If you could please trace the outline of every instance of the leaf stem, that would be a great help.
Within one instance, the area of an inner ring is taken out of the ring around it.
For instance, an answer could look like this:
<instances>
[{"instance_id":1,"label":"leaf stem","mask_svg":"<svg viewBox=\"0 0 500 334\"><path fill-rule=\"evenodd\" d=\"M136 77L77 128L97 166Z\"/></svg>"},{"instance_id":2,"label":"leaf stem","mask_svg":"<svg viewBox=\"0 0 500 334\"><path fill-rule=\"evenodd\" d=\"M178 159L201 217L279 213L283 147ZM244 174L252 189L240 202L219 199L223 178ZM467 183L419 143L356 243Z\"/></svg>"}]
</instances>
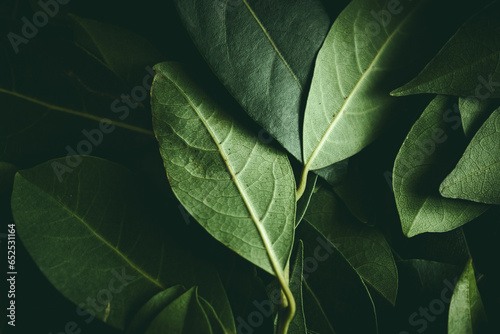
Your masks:
<instances>
[{"instance_id":1,"label":"leaf stem","mask_svg":"<svg viewBox=\"0 0 500 334\"><path fill-rule=\"evenodd\" d=\"M308 166L306 165L303 170L300 183L298 188L297 191L296 199L297 201L300 199L304 192L307 184L307 177L309 170Z\"/></svg>"},{"instance_id":2,"label":"leaf stem","mask_svg":"<svg viewBox=\"0 0 500 334\"><path fill-rule=\"evenodd\" d=\"M287 315L278 329L278 334L287 334L289 326L296 312L296 305L295 300L287 282L286 281L282 270L278 270L277 271L275 267L276 274L281 286L283 292L287 300L287 305L283 303L287 307L288 311Z\"/></svg>"}]
</instances>

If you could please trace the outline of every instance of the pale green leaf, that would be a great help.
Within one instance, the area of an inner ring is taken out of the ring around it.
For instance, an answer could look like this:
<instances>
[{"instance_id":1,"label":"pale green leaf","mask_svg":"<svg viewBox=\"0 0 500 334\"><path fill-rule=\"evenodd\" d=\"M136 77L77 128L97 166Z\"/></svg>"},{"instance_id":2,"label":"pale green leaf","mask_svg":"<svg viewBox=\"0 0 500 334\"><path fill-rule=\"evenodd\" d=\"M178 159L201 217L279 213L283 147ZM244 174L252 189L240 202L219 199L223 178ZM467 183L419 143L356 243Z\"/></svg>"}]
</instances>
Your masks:
<instances>
[{"instance_id":1,"label":"pale green leaf","mask_svg":"<svg viewBox=\"0 0 500 334\"><path fill-rule=\"evenodd\" d=\"M193 77L178 63L162 63L155 67L157 71L152 93L153 123L168 177L174 193L189 213L216 239L257 266L278 277L288 261L293 241L295 214L295 181L291 167L286 155L272 147L264 144L230 115L231 111L206 94Z\"/></svg>"},{"instance_id":2,"label":"pale green leaf","mask_svg":"<svg viewBox=\"0 0 500 334\"><path fill-rule=\"evenodd\" d=\"M487 321L486 315L479 291L477 286L472 260L469 260L455 287L451 301L448 319L448 334L466 334L481 333Z\"/></svg>"},{"instance_id":3,"label":"pale green leaf","mask_svg":"<svg viewBox=\"0 0 500 334\"><path fill-rule=\"evenodd\" d=\"M495 204L500 204L500 108L497 108L478 131L470 143L462 157L456 166L441 184L440 191L443 196L451 198L456 198L484 203Z\"/></svg>"},{"instance_id":4,"label":"pale green leaf","mask_svg":"<svg viewBox=\"0 0 500 334\"><path fill-rule=\"evenodd\" d=\"M393 188L403 232L408 238L424 232L445 232L458 227L470 221L486 211L488 206L464 201L443 198L439 193L439 185L452 168L460 155L461 149L465 144L463 134L460 128L460 117L458 111L458 106L454 99L438 95L429 105L414 125L404 142L395 160L393 175Z\"/></svg>"},{"instance_id":5,"label":"pale green leaf","mask_svg":"<svg viewBox=\"0 0 500 334\"><path fill-rule=\"evenodd\" d=\"M392 98L388 93L403 81L408 79L408 75L426 61L426 57L433 48L433 43L446 33L446 29L431 29L435 24L441 26L442 18L435 18L443 9L444 2L437 4L432 1L417 1L401 3L395 7L393 1L378 0L353 0L334 23L318 55L304 118L303 146L305 170L313 170L324 167L354 155L373 141L390 126L396 112L400 114L404 101ZM426 38L427 34L434 36L423 49L420 40ZM421 22L425 17L426 25L422 26Z\"/></svg>"}]
</instances>

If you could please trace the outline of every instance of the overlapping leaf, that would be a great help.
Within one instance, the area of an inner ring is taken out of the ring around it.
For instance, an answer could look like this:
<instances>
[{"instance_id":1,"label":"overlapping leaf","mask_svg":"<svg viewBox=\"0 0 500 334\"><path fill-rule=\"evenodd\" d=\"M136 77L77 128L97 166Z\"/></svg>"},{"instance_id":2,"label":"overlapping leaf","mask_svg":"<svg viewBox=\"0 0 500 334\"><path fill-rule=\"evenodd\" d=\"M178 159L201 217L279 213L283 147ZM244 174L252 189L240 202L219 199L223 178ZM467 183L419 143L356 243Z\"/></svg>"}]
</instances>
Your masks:
<instances>
[{"instance_id":1,"label":"overlapping leaf","mask_svg":"<svg viewBox=\"0 0 500 334\"><path fill-rule=\"evenodd\" d=\"M324 167L354 155L374 140L390 125L395 112L399 112L403 102L390 97L389 92L401 82L408 79L409 73L424 62L427 56L432 50L432 44L442 36L446 36L446 30L431 29L439 21L441 27L441 18L435 19L443 10L444 2L437 3L428 1L408 2L398 8L385 9L391 7L391 1L381 1L353 0L334 23L318 55L304 118L304 133L303 138L304 162L306 171ZM432 36L423 50L418 40ZM421 20L425 17L426 25L422 27Z\"/></svg>"},{"instance_id":2,"label":"overlapping leaf","mask_svg":"<svg viewBox=\"0 0 500 334\"><path fill-rule=\"evenodd\" d=\"M479 291L477 287L474 269L472 265L472 259L467 264L457 283L451 300L448 321L448 334L463 334L482 333L487 320L486 314L484 308Z\"/></svg>"},{"instance_id":3,"label":"overlapping leaf","mask_svg":"<svg viewBox=\"0 0 500 334\"><path fill-rule=\"evenodd\" d=\"M19 237L42 272L59 291L74 303L94 314L98 318L119 329L124 329L134 312L152 296L174 284L199 285L201 293L216 306L220 316L224 319L229 332L235 332L231 310L217 274L211 265L200 260L182 248L171 238L165 236L162 228L144 209L144 204L128 170L116 164L98 158L84 157L78 167L71 168L63 182L59 182L54 168L66 163L65 158L49 162L28 170L23 170L16 175L12 200L12 209ZM88 299L98 298L97 307L92 306Z\"/></svg>"},{"instance_id":4,"label":"overlapping leaf","mask_svg":"<svg viewBox=\"0 0 500 334\"><path fill-rule=\"evenodd\" d=\"M315 56L325 37L331 22L320 0L279 0L270 2L263 0L224 1L196 0L189 1L176 0L180 15L195 44L217 76L250 116L269 132L281 144L298 159L302 159L300 134L302 114Z\"/></svg>"},{"instance_id":5,"label":"overlapping leaf","mask_svg":"<svg viewBox=\"0 0 500 334\"><path fill-rule=\"evenodd\" d=\"M189 213L215 238L251 262L278 277L288 261L293 240L295 216L295 182L291 167L285 154L261 142L241 124L231 117L231 112L205 93L192 76L178 63L163 63L156 66L157 74L152 93L154 127L169 180L174 192Z\"/></svg>"},{"instance_id":6,"label":"overlapping leaf","mask_svg":"<svg viewBox=\"0 0 500 334\"><path fill-rule=\"evenodd\" d=\"M366 283L370 285L391 303L395 303L398 285L398 272L392 254L391 249L381 232L376 229L364 225L354 219L334 194L321 187L313 196L311 204L304 218L332 243L346 258Z\"/></svg>"},{"instance_id":7,"label":"overlapping leaf","mask_svg":"<svg viewBox=\"0 0 500 334\"><path fill-rule=\"evenodd\" d=\"M497 1L491 4L475 15L461 27L436 56L417 77L402 87L395 90L391 94L397 96L424 93L432 93L474 97L475 99L500 98L500 36L498 32L500 28L500 22L498 18L500 14L500 5Z\"/></svg>"},{"instance_id":8,"label":"overlapping leaf","mask_svg":"<svg viewBox=\"0 0 500 334\"><path fill-rule=\"evenodd\" d=\"M487 206L469 202L443 198L439 193L439 185L452 168L460 153L460 148L464 146L464 139L460 127L460 118L458 112L458 106L453 99L439 95L429 105L414 125L403 144L395 160L393 176L394 193L401 221L403 232L408 238L424 232L443 232L451 230L468 222L487 210Z\"/></svg>"},{"instance_id":9,"label":"overlapping leaf","mask_svg":"<svg viewBox=\"0 0 500 334\"><path fill-rule=\"evenodd\" d=\"M440 193L445 197L462 199L491 204L500 204L500 109L498 107L478 131L470 143L457 165L441 184L440 189Z\"/></svg>"}]
</instances>

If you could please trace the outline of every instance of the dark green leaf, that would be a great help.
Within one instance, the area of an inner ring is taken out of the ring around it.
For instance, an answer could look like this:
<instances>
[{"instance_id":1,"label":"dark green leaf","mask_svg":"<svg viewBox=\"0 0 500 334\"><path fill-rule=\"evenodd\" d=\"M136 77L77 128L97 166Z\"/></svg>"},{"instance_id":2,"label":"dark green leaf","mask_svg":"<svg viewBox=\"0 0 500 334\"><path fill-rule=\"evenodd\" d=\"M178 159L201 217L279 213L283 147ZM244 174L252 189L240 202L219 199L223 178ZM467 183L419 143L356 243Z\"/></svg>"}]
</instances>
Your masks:
<instances>
[{"instance_id":1,"label":"dark green leaf","mask_svg":"<svg viewBox=\"0 0 500 334\"><path fill-rule=\"evenodd\" d=\"M188 291L166 306L156 317L149 326L145 334L162 334L166 333L187 334L213 334L210 324L209 319L201 303L198 295L197 288L193 287Z\"/></svg>"},{"instance_id":2,"label":"dark green leaf","mask_svg":"<svg viewBox=\"0 0 500 334\"><path fill-rule=\"evenodd\" d=\"M480 101L468 98L459 97L459 108L462 122L462 126L465 134L468 138L472 138L477 131L481 126L487 119L491 114L500 104L498 100L491 99Z\"/></svg>"},{"instance_id":3,"label":"dark green leaf","mask_svg":"<svg viewBox=\"0 0 500 334\"><path fill-rule=\"evenodd\" d=\"M358 273L344 256L330 241L322 236L308 221L304 220L297 230L297 235L304 243L304 278L307 284L309 297L304 297L307 329L318 331L318 325L329 328L325 333L333 332L333 328L339 333L377 333L377 323L375 307L369 291ZM312 317L309 313L316 309L322 310L332 327L330 329L322 316L315 313ZM317 300L318 304L315 308L309 309L308 305L311 301L311 297ZM310 321L310 317L315 320Z\"/></svg>"},{"instance_id":4,"label":"dark green leaf","mask_svg":"<svg viewBox=\"0 0 500 334\"><path fill-rule=\"evenodd\" d=\"M453 170L442 183L440 187L440 191L443 196L450 198L456 198L491 204L500 204L500 109L498 107L478 131L473 138L459 162Z\"/></svg>"},{"instance_id":5,"label":"dark green leaf","mask_svg":"<svg viewBox=\"0 0 500 334\"><path fill-rule=\"evenodd\" d=\"M225 319L228 331L235 332L232 314L223 288L217 274L211 265L202 261L178 246L170 237L165 236L162 226L155 221L144 208L141 194L133 181L131 172L118 165L98 158L84 157L80 165L67 175L63 183L58 181L55 168L66 168L65 159L54 160L28 170L24 170L16 174L12 202L12 209L19 237L42 272L59 291L74 303L118 329L124 329L129 319L149 298L172 285L181 284L188 286L199 285L204 296L217 306L218 314ZM95 308L91 301L97 299Z\"/></svg>"},{"instance_id":6,"label":"dark green leaf","mask_svg":"<svg viewBox=\"0 0 500 334\"><path fill-rule=\"evenodd\" d=\"M484 325L487 321L486 315L478 288L477 288L475 275L471 260L469 260L465 268L456 285L451 301L448 322L448 334L466 334L481 333Z\"/></svg>"},{"instance_id":7,"label":"dark green leaf","mask_svg":"<svg viewBox=\"0 0 500 334\"><path fill-rule=\"evenodd\" d=\"M303 218L305 214L310 203L311 198L315 189L318 176L316 174L312 174L308 176L308 180L306 188L304 192L304 194L297 202L297 206L296 221L295 226L297 227L299 225Z\"/></svg>"},{"instance_id":8,"label":"dark green leaf","mask_svg":"<svg viewBox=\"0 0 500 334\"><path fill-rule=\"evenodd\" d=\"M304 219L312 225L341 252L365 282L370 285L391 303L395 303L398 285L398 275L391 249L381 232L376 229L362 224L354 219L334 194L321 187L314 195Z\"/></svg>"},{"instance_id":9,"label":"dark green leaf","mask_svg":"<svg viewBox=\"0 0 500 334\"><path fill-rule=\"evenodd\" d=\"M431 93L464 96L469 96L475 99L500 98L500 35L498 31L500 27L500 3L494 2L483 10L467 21L417 77L402 87L395 90L390 94L397 96L425 93Z\"/></svg>"},{"instance_id":10,"label":"dark green leaf","mask_svg":"<svg viewBox=\"0 0 500 334\"><path fill-rule=\"evenodd\" d=\"M70 14L69 19L71 27L74 32L74 42L85 50L91 55L100 61L118 77L131 86L141 85L146 66L150 67L164 60L163 55L146 40L142 37L123 28L114 25L80 17Z\"/></svg>"},{"instance_id":11,"label":"dark green leaf","mask_svg":"<svg viewBox=\"0 0 500 334\"><path fill-rule=\"evenodd\" d=\"M143 305L140 309L135 315L130 323L127 327L126 334L143 334L149 325L156 316L169 304L186 292L185 288L179 285L175 285L157 294L150 299L147 303Z\"/></svg>"},{"instance_id":12,"label":"dark green leaf","mask_svg":"<svg viewBox=\"0 0 500 334\"><path fill-rule=\"evenodd\" d=\"M403 144L395 160L393 176L393 182L394 192L404 234L409 237L426 232L445 232L463 225L481 214L487 210L488 206L462 201L442 198L439 193L439 185L453 167L464 141L463 135L460 129L460 119L458 113L458 106L454 99L438 95L429 105L414 125Z\"/></svg>"},{"instance_id":13,"label":"dark green leaf","mask_svg":"<svg viewBox=\"0 0 500 334\"><path fill-rule=\"evenodd\" d=\"M303 279L303 269L304 249L303 242L299 239L298 244L295 260L293 264L290 280L290 288L295 298L297 308L295 316L290 324L289 334L307 334L306 323L304 311L303 298L303 289L302 285Z\"/></svg>"},{"instance_id":14,"label":"dark green leaf","mask_svg":"<svg viewBox=\"0 0 500 334\"><path fill-rule=\"evenodd\" d=\"M250 116L269 132L281 144L298 159L302 160L300 134L302 114L315 56L322 43L331 23L327 14L319 0L281 0L269 1L261 0L223 1L201 0L187 1L175 0L180 15L187 29L196 45L217 76Z\"/></svg>"}]
</instances>

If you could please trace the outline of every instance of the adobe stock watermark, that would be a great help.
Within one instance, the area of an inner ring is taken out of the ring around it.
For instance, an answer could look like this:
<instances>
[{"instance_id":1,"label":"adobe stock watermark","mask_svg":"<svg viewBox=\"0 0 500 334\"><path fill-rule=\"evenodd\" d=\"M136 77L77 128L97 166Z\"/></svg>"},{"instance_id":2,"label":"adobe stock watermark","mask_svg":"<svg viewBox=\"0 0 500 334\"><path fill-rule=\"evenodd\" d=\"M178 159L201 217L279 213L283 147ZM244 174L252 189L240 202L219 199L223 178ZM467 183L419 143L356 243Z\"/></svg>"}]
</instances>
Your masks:
<instances>
[{"instance_id":1,"label":"adobe stock watermark","mask_svg":"<svg viewBox=\"0 0 500 334\"><path fill-rule=\"evenodd\" d=\"M282 293L281 288L276 288L269 293L269 299L261 301L254 300L252 303L255 308L247 317L246 319L240 316L236 317L237 331L238 334L251 334L255 333L255 329L263 325L265 319L273 315L273 309L280 307L282 300ZM304 272L303 277L306 279L317 270L321 262L326 261L334 251L337 244L333 244L321 237L317 237L316 240L318 244L314 250L312 256L305 257L303 263L303 268ZM295 281L290 284L290 289L294 291L297 287L293 284L302 284L302 282L297 282Z\"/></svg>"},{"instance_id":2,"label":"adobe stock watermark","mask_svg":"<svg viewBox=\"0 0 500 334\"><path fill-rule=\"evenodd\" d=\"M110 273L114 276L110 280L107 287L100 290L95 296L87 298L85 302L80 303L76 308L76 314L81 317L87 317L83 320L88 326L95 318L96 313L105 311L105 322L111 309L111 302L116 295L122 292L124 288L137 278L136 276L129 275L125 273L125 268L122 268L121 273L114 269ZM78 334L82 333L82 328L77 321L71 320L66 323L63 330L55 333L49 331L49 334Z\"/></svg>"},{"instance_id":3,"label":"adobe stock watermark","mask_svg":"<svg viewBox=\"0 0 500 334\"><path fill-rule=\"evenodd\" d=\"M408 169L421 164L425 159L427 157L434 153L438 145L444 143L448 138L445 132L442 128L435 128L430 137L419 141L416 144L419 149L411 153L411 163L405 159L403 162ZM487 99L496 91L497 87L500 87L500 82L493 81L493 75L491 74L486 78L481 75L477 77L478 83L474 91L475 95L467 97L466 100L477 105L482 101ZM460 128L462 123L458 104L454 102L452 108L446 110L443 115L443 121L446 123L454 123L449 127L454 131ZM394 192L392 178L393 180L393 171L385 171L383 175L390 189Z\"/></svg>"},{"instance_id":4,"label":"adobe stock watermark","mask_svg":"<svg viewBox=\"0 0 500 334\"><path fill-rule=\"evenodd\" d=\"M412 313L409 317L408 320L409 323L413 328L412 332L406 331L401 331L397 334L409 334L417 332L418 333L422 333L428 328L429 324L435 321L440 315L444 313L446 309L446 305L450 305L452 296L455 287L458 281L459 277L457 276L452 284L447 278L442 282L445 286L441 291L439 298L436 298L430 301L427 307L419 307L417 312Z\"/></svg>"},{"instance_id":5,"label":"adobe stock watermark","mask_svg":"<svg viewBox=\"0 0 500 334\"><path fill-rule=\"evenodd\" d=\"M104 135L112 133L116 128L110 119L104 118L100 120L98 127L89 130L85 129L80 133L86 138L78 142L75 149L68 144L65 148L67 152L65 163L56 161L52 162L51 166L59 181L63 183L63 177L65 173L70 173L82 163L82 155L91 155L95 147L101 145L104 139ZM129 95L121 94L120 98L113 101L110 106L111 112L118 115L118 118L122 121L128 118L131 109L137 108L141 102L145 101L149 96L149 92L151 88L151 82L155 75L155 73L149 65L145 69L148 73L143 79L142 84L134 87L131 91Z\"/></svg>"},{"instance_id":6,"label":"adobe stock watermark","mask_svg":"<svg viewBox=\"0 0 500 334\"><path fill-rule=\"evenodd\" d=\"M7 37L15 53L19 53L19 48L21 44L28 44L30 40L34 39L42 28L48 24L50 18L54 17L59 13L60 5L67 5L71 0L39 0L38 4L41 10L34 13L30 21L26 16L21 18L23 25L19 34L12 32L7 33Z\"/></svg>"}]
</instances>

